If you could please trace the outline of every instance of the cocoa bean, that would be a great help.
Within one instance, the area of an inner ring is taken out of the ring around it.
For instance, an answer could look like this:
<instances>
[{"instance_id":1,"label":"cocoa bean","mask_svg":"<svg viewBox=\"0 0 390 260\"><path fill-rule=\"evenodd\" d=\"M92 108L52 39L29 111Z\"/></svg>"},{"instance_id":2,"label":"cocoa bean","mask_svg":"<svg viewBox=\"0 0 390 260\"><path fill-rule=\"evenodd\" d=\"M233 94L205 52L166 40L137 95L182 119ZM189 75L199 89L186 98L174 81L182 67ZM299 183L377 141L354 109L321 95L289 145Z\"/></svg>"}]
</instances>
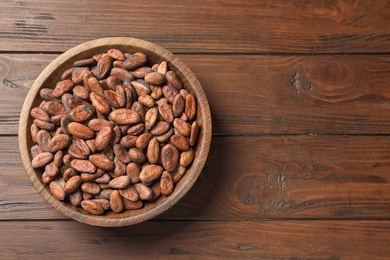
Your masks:
<instances>
[{"instance_id":1,"label":"cocoa bean","mask_svg":"<svg viewBox=\"0 0 390 260\"><path fill-rule=\"evenodd\" d=\"M172 171L176 169L178 165L179 159L179 153L177 149L173 146L169 144L167 144L162 148L161 153L161 159L163 167L168 171Z\"/></svg>"},{"instance_id":2,"label":"cocoa bean","mask_svg":"<svg viewBox=\"0 0 390 260\"><path fill-rule=\"evenodd\" d=\"M164 171L162 174L160 181L160 188L161 194L165 195L166 196L170 195L173 191L174 187L174 185L171 174L167 171Z\"/></svg>"},{"instance_id":3,"label":"cocoa bean","mask_svg":"<svg viewBox=\"0 0 390 260\"><path fill-rule=\"evenodd\" d=\"M49 122L50 118L49 114L42 108L38 107L33 107L30 113L33 118L38 119L42 121L44 121Z\"/></svg>"},{"instance_id":4,"label":"cocoa bean","mask_svg":"<svg viewBox=\"0 0 390 260\"><path fill-rule=\"evenodd\" d=\"M99 203L95 201L91 200L83 200L81 203L81 207L87 212L91 214L98 215L100 215L104 213L104 209L102 205Z\"/></svg>"},{"instance_id":5,"label":"cocoa bean","mask_svg":"<svg viewBox=\"0 0 390 260\"><path fill-rule=\"evenodd\" d=\"M112 127L110 126L105 126L98 132L95 138L95 142L94 143L96 150L102 150L109 145L113 132Z\"/></svg>"},{"instance_id":6,"label":"cocoa bean","mask_svg":"<svg viewBox=\"0 0 390 260\"><path fill-rule=\"evenodd\" d=\"M68 131L74 136L81 139L91 139L94 137L95 133L95 132L86 126L82 124L75 122L70 122L68 126Z\"/></svg>"},{"instance_id":7,"label":"cocoa bean","mask_svg":"<svg viewBox=\"0 0 390 260\"><path fill-rule=\"evenodd\" d=\"M149 165L142 169L139 178L142 182L151 182L155 180L160 177L163 171L163 169L161 166L157 165Z\"/></svg>"},{"instance_id":8,"label":"cocoa bean","mask_svg":"<svg viewBox=\"0 0 390 260\"><path fill-rule=\"evenodd\" d=\"M106 170L112 170L115 166L113 161L104 154L100 153L96 154L93 154L89 156L89 161L94 165L99 168Z\"/></svg>"},{"instance_id":9,"label":"cocoa bean","mask_svg":"<svg viewBox=\"0 0 390 260\"><path fill-rule=\"evenodd\" d=\"M96 171L96 168L89 160L75 159L71 161L71 167L80 172L92 173Z\"/></svg>"},{"instance_id":10,"label":"cocoa bean","mask_svg":"<svg viewBox=\"0 0 390 260\"><path fill-rule=\"evenodd\" d=\"M110 113L109 117L111 121L115 123L116 124L121 125L128 124L133 125L131 124L139 123L141 120L141 116L135 111L131 109L121 108L119 109L117 109Z\"/></svg>"},{"instance_id":11,"label":"cocoa bean","mask_svg":"<svg viewBox=\"0 0 390 260\"><path fill-rule=\"evenodd\" d=\"M53 159L53 154L48 152L43 152L34 157L32 161L32 167L35 168L39 168L44 166L51 162Z\"/></svg>"},{"instance_id":12,"label":"cocoa bean","mask_svg":"<svg viewBox=\"0 0 390 260\"><path fill-rule=\"evenodd\" d=\"M122 199L122 197L119 192L118 190L114 190L111 195L110 200L110 207L114 212L119 213L123 211L124 207Z\"/></svg>"}]
</instances>

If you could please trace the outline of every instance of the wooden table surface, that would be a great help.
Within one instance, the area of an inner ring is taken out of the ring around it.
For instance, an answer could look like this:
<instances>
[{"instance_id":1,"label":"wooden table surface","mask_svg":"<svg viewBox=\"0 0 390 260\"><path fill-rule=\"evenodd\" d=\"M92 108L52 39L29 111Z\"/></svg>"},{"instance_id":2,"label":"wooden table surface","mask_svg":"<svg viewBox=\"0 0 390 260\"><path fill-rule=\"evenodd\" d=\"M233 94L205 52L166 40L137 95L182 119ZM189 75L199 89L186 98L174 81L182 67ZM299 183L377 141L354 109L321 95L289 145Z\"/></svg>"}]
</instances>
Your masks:
<instances>
[{"instance_id":1,"label":"wooden table surface","mask_svg":"<svg viewBox=\"0 0 390 260\"><path fill-rule=\"evenodd\" d=\"M94 258L169 259L247 258L266 259L367 259L390 258L390 1L335 1L283 0L163 1L84 1L2 0L0 7L0 259ZM85 225L66 218L48 205L37 193L27 178L18 152L17 133L19 116L23 102L34 80L51 61L64 51L85 41L108 36L129 36L154 42L173 52L191 68L203 86L210 103L213 122L213 136L210 154L204 170L193 188L178 204L157 218L138 225L120 228L99 228Z\"/></svg>"}]
</instances>

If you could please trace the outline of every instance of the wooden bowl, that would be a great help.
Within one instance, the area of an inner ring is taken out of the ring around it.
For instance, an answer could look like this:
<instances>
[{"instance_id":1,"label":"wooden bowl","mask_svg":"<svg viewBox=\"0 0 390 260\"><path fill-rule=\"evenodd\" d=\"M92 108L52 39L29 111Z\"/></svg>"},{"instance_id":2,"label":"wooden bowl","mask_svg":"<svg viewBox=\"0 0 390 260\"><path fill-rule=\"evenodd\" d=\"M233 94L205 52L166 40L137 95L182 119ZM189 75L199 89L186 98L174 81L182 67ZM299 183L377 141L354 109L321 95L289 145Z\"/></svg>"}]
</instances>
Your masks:
<instances>
[{"instance_id":1,"label":"wooden bowl","mask_svg":"<svg viewBox=\"0 0 390 260\"><path fill-rule=\"evenodd\" d=\"M202 88L195 76L186 65L171 53L165 49L152 43L140 39L121 37L109 37L86 42L67 51L50 63L36 79L26 98L21 112L18 135L20 152L24 167L31 182L41 196L53 207L65 215L78 221L89 225L110 227L131 225L145 221L155 217L170 208L186 194L196 181L203 168L209 152L211 137L211 118L208 101ZM100 216L88 214L80 208L72 205L68 202L62 202L53 197L48 187L41 180L42 169L32 169L31 160L32 162L31 149L33 143L30 132L30 127L33 121L29 111L42 101L39 92L42 87L49 87L54 88L53 83L59 81L62 73L65 69L71 67L76 60L89 58L96 54L107 51L112 48L116 48L128 53L143 52L148 56L151 65L166 61L170 69L176 72L183 83L185 89L196 97L198 104L197 120L200 126L200 131L197 143L194 150L195 154L194 160L181 180L176 185L173 193L168 197L163 196L153 202L145 203L143 208L136 210L127 210L119 214L110 211Z\"/></svg>"}]
</instances>

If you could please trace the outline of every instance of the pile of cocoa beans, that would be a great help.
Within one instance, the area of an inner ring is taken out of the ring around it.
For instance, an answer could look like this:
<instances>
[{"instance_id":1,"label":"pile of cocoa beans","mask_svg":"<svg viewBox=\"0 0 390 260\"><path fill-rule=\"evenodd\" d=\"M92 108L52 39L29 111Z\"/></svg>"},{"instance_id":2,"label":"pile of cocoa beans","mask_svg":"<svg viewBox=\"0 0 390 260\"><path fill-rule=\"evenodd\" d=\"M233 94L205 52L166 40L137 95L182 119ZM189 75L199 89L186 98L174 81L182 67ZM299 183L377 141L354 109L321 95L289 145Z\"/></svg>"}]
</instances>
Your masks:
<instances>
[{"instance_id":1,"label":"pile of cocoa beans","mask_svg":"<svg viewBox=\"0 0 390 260\"><path fill-rule=\"evenodd\" d=\"M162 196L168 196L174 191L175 185L183 176L194 159L194 150L199 130L199 125L196 120L197 108L196 98L185 89L177 74L169 69L165 60L158 64L149 64L148 57L143 53L124 53L117 49L111 49L106 52L76 62L62 73L61 80L45 87L40 90L41 103L36 107L32 108L30 113L34 120L31 126L31 137L35 144L31 147L32 167L42 169L41 181L48 185L54 197L62 201L67 201L75 206L81 206L87 213L99 215L111 210L116 213L141 208L147 203L155 200Z\"/></svg>"}]
</instances>

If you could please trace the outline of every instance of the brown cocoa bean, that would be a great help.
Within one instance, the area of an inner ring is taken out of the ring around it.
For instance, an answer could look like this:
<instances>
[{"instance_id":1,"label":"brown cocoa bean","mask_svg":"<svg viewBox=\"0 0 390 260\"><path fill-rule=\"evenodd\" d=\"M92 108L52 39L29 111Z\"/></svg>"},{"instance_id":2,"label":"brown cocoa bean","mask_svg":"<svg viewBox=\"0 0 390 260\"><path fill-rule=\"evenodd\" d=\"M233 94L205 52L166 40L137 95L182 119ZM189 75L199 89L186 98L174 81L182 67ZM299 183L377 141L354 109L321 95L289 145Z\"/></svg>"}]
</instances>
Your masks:
<instances>
[{"instance_id":1,"label":"brown cocoa bean","mask_svg":"<svg viewBox=\"0 0 390 260\"><path fill-rule=\"evenodd\" d=\"M96 195L100 193L101 191L101 189L97 183L93 182L84 182L83 184L82 182L81 189L82 191L89 194Z\"/></svg>"},{"instance_id":2,"label":"brown cocoa bean","mask_svg":"<svg viewBox=\"0 0 390 260\"><path fill-rule=\"evenodd\" d=\"M49 152L54 153L67 147L68 147L71 142L71 140L69 136L65 134L60 134L53 137L48 144L47 149Z\"/></svg>"},{"instance_id":3,"label":"brown cocoa bean","mask_svg":"<svg viewBox=\"0 0 390 260\"><path fill-rule=\"evenodd\" d=\"M102 86L97 78L93 76L92 76L88 78L87 83L88 81L88 86L90 90L91 93L96 93L102 95L103 95L103 86Z\"/></svg>"},{"instance_id":4,"label":"brown cocoa bean","mask_svg":"<svg viewBox=\"0 0 390 260\"><path fill-rule=\"evenodd\" d=\"M70 145L68 149L68 153L73 157L79 159L84 159L88 157L91 153L91 151L89 147L86 142L82 139L77 138L73 138Z\"/></svg>"},{"instance_id":5,"label":"brown cocoa bean","mask_svg":"<svg viewBox=\"0 0 390 260\"><path fill-rule=\"evenodd\" d=\"M131 109L137 112L138 112L141 117L141 121L144 121L145 117L146 111L144 107L140 102L136 101L134 102L133 103Z\"/></svg>"},{"instance_id":6,"label":"brown cocoa bean","mask_svg":"<svg viewBox=\"0 0 390 260\"><path fill-rule=\"evenodd\" d=\"M161 166L157 165L149 165L142 169L139 178L142 182L151 182L155 180L160 177L163 171L163 169Z\"/></svg>"},{"instance_id":7,"label":"brown cocoa bean","mask_svg":"<svg viewBox=\"0 0 390 260\"><path fill-rule=\"evenodd\" d=\"M122 199L122 197L119 192L118 190L114 190L111 195L110 200L110 207L114 212L119 213L123 211L124 207Z\"/></svg>"},{"instance_id":8,"label":"brown cocoa bean","mask_svg":"<svg viewBox=\"0 0 390 260\"><path fill-rule=\"evenodd\" d=\"M189 124L185 121L181 119L177 118L175 118L173 122L173 125L174 127L178 132L179 133L184 136L189 136L191 132L191 128L190 124Z\"/></svg>"},{"instance_id":9,"label":"brown cocoa bean","mask_svg":"<svg viewBox=\"0 0 390 260\"><path fill-rule=\"evenodd\" d=\"M103 128L107 126L111 126L112 128L112 124L109 121L97 118L93 118L95 119L91 119L88 123L88 127L92 130L98 132L103 129Z\"/></svg>"},{"instance_id":10,"label":"brown cocoa bean","mask_svg":"<svg viewBox=\"0 0 390 260\"><path fill-rule=\"evenodd\" d=\"M163 95L168 101L170 104L174 104L173 103L175 96L179 94L179 91L175 88L169 85L166 85L162 87L162 91Z\"/></svg>"},{"instance_id":11,"label":"brown cocoa bean","mask_svg":"<svg viewBox=\"0 0 390 260\"><path fill-rule=\"evenodd\" d=\"M126 132L127 132L128 135L137 136L143 133L144 133L145 129L145 125L143 123L140 123L136 124L128 128Z\"/></svg>"},{"instance_id":12,"label":"brown cocoa bean","mask_svg":"<svg viewBox=\"0 0 390 260\"><path fill-rule=\"evenodd\" d=\"M84 74L90 73L88 72L90 71L89 67L75 67L72 72L72 80L75 84L79 84L83 82L83 78Z\"/></svg>"},{"instance_id":13,"label":"brown cocoa bean","mask_svg":"<svg viewBox=\"0 0 390 260\"><path fill-rule=\"evenodd\" d=\"M135 148L130 148L129 151L129 156L132 161L136 163L144 163L146 158L145 157L144 153L142 153L139 149Z\"/></svg>"},{"instance_id":14,"label":"brown cocoa bean","mask_svg":"<svg viewBox=\"0 0 390 260\"><path fill-rule=\"evenodd\" d=\"M75 137L83 139L91 139L94 137L95 133L95 132L86 126L77 122L71 122L70 124L69 122L68 128L69 132Z\"/></svg>"},{"instance_id":15,"label":"brown cocoa bean","mask_svg":"<svg viewBox=\"0 0 390 260\"><path fill-rule=\"evenodd\" d=\"M158 86L156 86L150 85L151 92L150 95L154 100L159 100L162 96L163 95L162 91L162 87Z\"/></svg>"},{"instance_id":16,"label":"brown cocoa bean","mask_svg":"<svg viewBox=\"0 0 390 260\"><path fill-rule=\"evenodd\" d=\"M153 85L161 85L164 81L164 76L158 72L153 72L146 74L144 78L145 82L146 82Z\"/></svg>"},{"instance_id":17,"label":"brown cocoa bean","mask_svg":"<svg viewBox=\"0 0 390 260\"><path fill-rule=\"evenodd\" d=\"M113 151L116 157L117 158L121 161L126 164L130 163L131 160L126 149L120 144L115 144L113 147Z\"/></svg>"},{"instance_id":18,"label":"brown cocoa bean","mask_svg":"<svg viewBox=\"0 0 390 260\"><path fill-rule=\"evenodd\" d=\"M111 138L112 138L113 130L111 126L105 126L97 133L94 143L96 150L102 150L109 145Z\"/></svg>"},{"instance_id":19,"label":"brown cocoa bean","mask_svg":"<svg viewBox=\"0 0 390 260\"><path fill-rule=\"evenodd\" d=\"M102 205L103 209L106 210L110 209L110 203L108 199L100 198L102 199L92 199L93 201L98 203Z\"/></svg>"},{"instance_id":20,"label":"brown cocoa bean","mask_svg":"<svg viewBox=\"0 0 390 260\"><path fill-rule=\"evenodd\" d=\"M89 160L75 159L71 161L71 167L78 171L79 172L92 173L96 171L96 169L95 165L90 162Z\"/></svg>"},{"instance_id":21,"label":"brown cocoa bean","mask_svg":"<svg viewBox=\"0 0 390 260\"><path fill-rule=\"evenodd\" d=\"M114 166L115 164L114 170L109 172L110 175L114 178L116 178L125 174L126 168L126 164L125 164L119 160L119 159L115 157L114 160Z\"/></svg>"},{"instance_id":22,"label":"brown cocoa bean","mask_svg":"<svg viewBox=\"0 0 390 260\"><path fill-rule=\"evenodd\" d=\"M148 60L147 56L145 54L138 52L128 57L124 60L124 65L127 70L133 70L145 65Z\"/></svg>"},{"instance_id":23,"label":"brown cocoa bean","mask_svg":"<svg viewBox=\"0 0 390 260\"><path fill-rule=\"evenodd\" d=\"M152 164L156 164L159 162L160 154L160 144L157 138L153 137L150 141L148 145L147 152L147 157L148 161Z\"/></svg>"},{"instance_id":24,"label":"brown cocoa bean","mask_svg":"<svg viewBox=\"0 0 390 260\"><path fill-rule=\"evenodd\" d=\"M164 121L159 121L150 131L152 135L157 136L161 135L169 131L170 129L170 124Z\"/></svg>"},{"instance_id":25,"label":"brown cocoa bean","mask_svg":"<svg viewBox=\"0 0 390 260\"><path fill-rule=\"evenodd\" d=\"M187 116L189 120L193 120L195 118L197 111L197 107L196 100L194 96L190 94L188 94L185 99L185 113Z\"/></svg>"},{"instance_id":26,"label":"brown cocoa bean","mask_svg":"<svg viewBox=\"0 0 390 260\"><path fill-rule=\"evenodd\" d=\"M106 170L110 170L114 169L115 166L113 161L108 157L105 154L99 153L95 154L93 154L89 156L89 161L94 165L99 168Z\"/></svg>"},{"instance_id":27,"label":"brown cocoa bean","mask_svg":"<svg viewBox=\"0 0 390 260\"><path fill-rule=\"evenodd\" d=\"M54 100L53 101L49 101L45 102L42 108L51 116L56 115L62 114L66 114L67 111L66 110L64 106L60 101Z\"/></svg>"},{"instance_id":28,"label":"brown cocoa bean","mask_svg":"<svg viewBox=\"0 0 390 260\"><path fill-rule=\"evenodd\" d=\"M111 137L110 141L110 145L112 146L119 143L121 138L121 130L119 126L115 126L113 129L112 137Z\"/></svg>"},{"instance_id":29,"label":"brown cocoa bean","mask_svg":"<svg viewBox=\"0 0 390 260\"><path fill-rule=\"evenodd\" d=\"M104 213L104 209L102 205L99 203L95 201L91 200L83 200L81 203L81 207L87 212L94 215L100 215Z\"/></svg>"},{"instance_id":30,"label":"brown cocoa bean","mask_svg":"<svg viewBox=\"0 0 390 260\"><path fill-rule=\"evenodd\" d=\"M36 141L39 146L40 146L43 151L48 152L48 146L51 140L51 136L49 132L45 130L39 130L36 136Z\"/></svg>"},{"instance_id":31,"label":"brown cocoa bean","mask_svg":"<svg viewBox=\"0 0 390 260\"><path fill-rule=\"evenodd\" d=\"M154 127L157 122L158 114L158 109L157 107L153 107L148 110L145 115L145 127L148 129L150 129Z\"/></svg>"},{"instance_id":32,"label":"brown cocoa bean","mask_svg":"<svg viewBox=\"0 0 390 260\"><path fill-rule=\"evenodd\" d=\"M43 152L34 157L32 161L32 167L35 168L39 168L44 166L51 162L53 159L53 154L48 152Z\"/></svg>"},{"instance_id":33,"label":"brown cocoa bean","mask_svg":"<svg viewBox=\"0 0 390 260\"><path fill-rule=\"evenodd\" d=\"M162 164L165 169L165 170L170 172L175 170L177 168L179 160L179 153L177 149L173 146L169 144L166 144L161 150L161 158Z\"/></svg>"},{"instance_id":34,"label":"brown cocoa bean","mask_svg":"<svg viewBox=\"0 0 390 260\"><path fill-rule=\"evenodd\" d=\"M174 183L177 183L182 178L186 171L186 167L184 167L180 165L179 166L175 171L171 172L171 175Z\"/></svg>"},{"instance_id":35,"label":"brown cocoa bean","mask_svg":"<svg viewBox=\"0 0 390 260\"><path fill-rule=\"evenodd\" d=\"M161 194L165 195L166 196L170 195L173 191L174 187L174 185L171 174L167 171L164 171L162 174L160 181L160 188Z\"/></svg>"},{"instance_id":36,"label":"brown cocoa bean","mask_svg":"<svg viewBox=\"0 0 390 260\"><path fill-rule=\"evenodd\" d=\"M42 149L42 148L39 147L39 145L35 145L31 147L31 152L32 158L36 157L37 155L44 152Z\"/></svg>"},{"instance_id":37,"label":"brown cocoa bean","mask_svg":"<svg viewBox=\"0 0 390 260\"><path fill-rule=\"evenodd\" d=\"M65 199L66 195L66 194L63 187L62 186L58 181L52 181L49 186L51 191L51 192L56 199L61 200L61 201Z\"/></svg>"},{"instance_id":38,"label":"brown cocoa bean","mask_svg":"<svg viewBox=\"0 0 390 260\"><path fill-rule=\"evenodd\" d=\"M143 207L143 202L142 200L138 200L134 202L129 200L125 198L122 198L124 206L125 209L132 210L139 209Z\"/></svg>"},{"instance_id":39,"label":"brown cocoa bean","mask_svg":"<svg viewBox=\"0 0 390 260\"><path fill-rule=\"evenodd\" d=\"M72 193L68 194L68 198L70 202L73 206L78 206L80 205L83 198L82 197L82 191L80 190L78 190Z\"/></svg>"},{"instance_id":40,"label":"brown cocoa bean","mask_svg":"<svg viewBox=\"0 0 390 260\"><path fill-rule=\"evenodd\" d=\"M168 71L165 76L166 76L167 81L169 86L170 86L176 89L176 90L180 91L183 87L182 83L178 77L175 72L171 71Z\"/></svg>"},{"instance_id":41,"label":"brown cocoa bean","mask_svg":"<svg viewBox=\"0 0 390 260\"><path fill-rule=\"evenodd\" d=\"M48 101L52 101L56 100L56 98L53 93L55 91L52 89L46 88L42 88L40 91L40 97L44 100Z\"/></svg>"},{"instance_id":42,"label":"brown cocoa bean","mask_svg":"<svg viewBox=\"0 0 390 260\"><path fill-rule=\"evenodd\" d=\"M127 199L131 201L135 201L139 200L139 195L137 191L132 185L128 185L126 188L120 189L119 188L119 192L122 197Z\"/></svg>"},{"instance_id":43,"label":"brown cocoa bean","mask_svg":"<svg viewBox=\"0 0 390 260\"><path fill-rule=\"evenodd\" d=\"M55 129L55 125L51 123L37 119L34 119L33 122L33 124L37 126L38 128L43 129L49 131L51 131Z\"/></svg>"},{"instance_id":44,"label":"brown cocoa bean","mask_svg":"<svg viewBox=\"0 0 390 260\"><path fill-rule=\"evenodd\" d=\"M131 82L134 78L134 76L130 72L123 68L113 68L110 73L110 75L118 78L122 81L125 82Z\"/></svg>"},{"instance_id":45,"label":"brown cocoa bean","mask_svg":"<svg viewBox=\"0 0 390 260\"><path fill-rule=\"evenodd\" d=\"M62 118L61 116L61 121L60 123L62 130L65 134L70 135L70 133L68 129L68 126L71 121L71 117L69 116L63 116Z\"/></svg>"},{"instance_id":46,"label":"brown cocoa bean","mask_svg":"<svg viewBox=\"0 0 390 260\"><path fill-rule=\"evenodd\" d=\"M75 176L79 173L74 169L72 168L68 168L64 171L63 176L64 180L67 181L74 176Z\"/></svg>"},{"instance_id":47,"label":"brown cocoa bean","mask_svg":"<svg viewBox=\"0 0 390 260\"><path fill-rule=\"evenodd\" d=\"M155 106L155 102L153 98L149 95L146 95L144 94L138 97L138 102L139 102L143 105L148 108L151 108Z\"/></svg>"},{"instance_id":48,"label":"brown cocoa bean","mask_svg":"<svg viewBox=\"0 0 390 260\"><path fill-rule=\"evenodd\" d=\"M173 113L172 106L168 104L164 103L158 105L158 110L162 118L168 123L172 123L175 118Z\"/></svg>"},{"instance_id":49,"label":"brown cocoa bean","mask_svg":"<svg viewBox=\"0 0 390 260\"><path fill-rule=\"evenodd\" d=\"M126 135L121 138L120 143L125 149L127 149L135 147L137 138L138 138L137 136L127 135Z\"/></svg>"},{"instance_id":50,"label":"brown cocoa bean","mask_svg":"<svg viewBox=\"0 0 390 260\"><path fill-rule=\"evenodd\" d=\"M73 88L73 96L80 99L85 100L87 100L89 98L90 92L83 86L78 85Z\"/></svg>"},{"instance_id":51,"label":"brown cocoa bean","mask_svg":"<svg viewBox=\"0 0 390 260\"><path fill-rule=\"evenodd\" d=\"M66 69L61 75L61 80L70 79L71 79L72 75L72 73L74 69L73 67Z\"/></svg>"},{"instance_id":52,"label":"brown cocoa bean","mask_svg":"<svg viewBox=\"0 0 390 260\"><path fill-rule=\"evenodd\" d=\"M117 49L110 49L106 52L114 59L123 61L125 58L125 57L122 51L121 51Z\"/></svg>"},{"instance_id":53,"label":"brown cocoa bean","mask_svg":"<svg viewBox=\"0 0 390 260\"><path fill-rule=\"evenodd\" d=\"M153 71L150 67L144 66L142 67L140 67L130 72L134 75L134 77L141 79L144 78L147 74L153 72Z\"/></svg>"},{"instance_id":54,"label":"brown cocoa bean","mask_svg":"<svg viewBox=\"0 0 390 260\"><path fill-rule=\"evenodd\" d=\"M88 66L88 67L96 65L97 61L93 58L87 58L89 59L85 59L79 60L74 62L73 65L75 67L83 67Z\"/></svg>"},{"instance_id":55,"label":"brown cocoa bean","mask_svg":"<svg viewBox=\"0 0 390 260\"><path fill-rule=\"evenodd\" d=\"M45 171L47 175L53 178L57 177L57 176L59 172L59 168L53 163L55 162L52 162L48 164L45 167Z\"/></svg>"},{"instance_id":56,"label":"brown cocoa bean","mask_svg":"<svg viewBox=\"0 0 390 260\"><path fill-rule=\"evenodd\" d=\"M173 135L174 131L174 129L172 128L170 128L169 131L161 135L157 136L156 135L156 139L161 143L164 143L165 142Z\"/></svg>"},{"instance_id":57,"label":"brown cocoa bean","mask_svg":"<svg viewBox=\"0 0 390 260\"><path fill-rule=\"evenodd\" d=\"M185 99L181 94L177 94L179 95L176 95L173 101L172 109L175 117L180 117L182 114L185 108Z\"/></svg>"},{"instance_id":58,"label":"brown cocoa bean","mask_svg":"<svg viewBox=\"0 0 390 260\"><path fill-rule=\"evenodd\" d=\"M158 182L154 182L150 187L152 191L152 197L148 200L151 201L155 201L161 194L160 187L160 183Z\"/></svg>"},{"instance_id":59,"label":"brown cocoa bean","mask_svg":"<svg viewBox=\"0 0 390 260\"><path fill-rule=\"evenodd\" d=\"M71 116L71 120L77 122L84 122L91 119L93 117L95 112L94 108L90 105L89 105L83 104L85 105L79 105L74 108L69 114Z\"/></svg>"},{"instance_id":60,"label":"brown cocoa bean","mask_svg":"<svg viewBox=\"0 0 390 260\"><path fill-rule=\"evenodd\" d=\"M192 148L191 148L186 151L182 152L180 155L180 165L184 167L186 167L191 164L194 158L194 152Z\"/></svg>"},{"instance_id":61,"label":"brown cocoa bean","mask_svg":"<svg viewBox=\"0 0 390 260\"><path fill-rule=\"evenodd\" d=\"M190 145L193 146L195 145L199 134L199 124L195 121L194 121L191 126L191 128L189 142Z\"/></svg>"},{"instance_id":62,"label":"brown cocoa bean","mask_svg":"<svg viewBox=\"0 0 390 260\"><path fill-rule=\"evenodd\" d=\"M100 94L95 92L91 92L89 96L93 107L99 112L103 114L108 115L111 111L111 109L110 105L104 97L104 96Z\"/></svg>"},{"instance_id":63,"label":"brown cocoa bean","mask_svg":"<svg viewBox=\"0 0 390 260\"><path fill-rule=\"evenodd\" d=\"M121 109L117 109L110 113L109 117L111 121L118 125L131 124L139 123L141 121L141 117L140 114L133 110L132 109L120 108Z\"/></svg>"},{"instance_id":64,"label":"brown cocoa bean","mask_svg":"<svg viewBox=\"0 0 390 260\"><path fill-rule=\"evenodd\" d=\"M111 56L105 53L99 57L98 62L96 66L92 67L91 71L94 75L96 78L100 80L104 78L109 74L112 67L112 64L113 60Z\"/></svg>"},{"instance_id":65,"label":"brown cocoa bean","mask_svg":"<svg viewBox=\"0 0 390 260\"><path fill-rule=\"evenodd\" d=\"M167 62L164 61L162 62L158 65L157 73L158 72L163 75L167 75L166 74L168 70L168 67Z\"/></svg>"},{"instance_id":66,"label":"brown cocoa bean","mask_svg":"<svg viewBox=\"0 0 390 260\"><path fill-rule=\"evenodd\" d=\"M66 193L72 193L78 189L78 188L81 184L81 177L77 175L72 177L65 182L64 189Z\"/></svg>"},{"instance_id":67,"label":"brown cocoa bean","mask_svg":"<svg viewBox=\"0 0 390 260\"><path fill-rule=\"evenodd\" d=\"M153 195L152 190L148 187L141 183L135 183L133 186L137 191L141 200L147 200L151 199Z\"/></svg>"},{"instance_id":68,"label":"brown cocoa bean","mask_svg":"<svg viewBox=\"0 0 390 260\"><path fill-rule=\"evenodd\" d=\"M126 174L130 179L130 183L134 184L135 183L139 182L140 169L136 163L130 162L126 167Z\"/></svg>"},{"instance_id":69,"label":"brown cocoa bean","mask_svg":"<svg viewBox=\"0 0 390 260\"><path fill-rule=\"evenodd\" d=\"M42 121L44 121L49 122L50 118L49 114L42 108L38 107L33 107L30 113L33 118L38 119Z\"/></svg>"},{"instance_id":70,"label":"brown cocoa bean","mask_svg":"<svg viewBox=\"0 0 390 260\"><path fill-rule=\"evenodd\" d=\"M53 115L55 116L51 116L49 120L49 122L55 125L55 126L59 126L61 125L61 121L64 116L65 118L65 115ZM62 129L61 130L62 132Z\"/></svg>"},{"instance_id":71,"label":"brown cocoa bean","mask_svg":"<svg viewBox=\"0 0 390 260\"><path fill-rule=\"evenodd\" d=\"M136 148L141 149L143 149L147 147L152 137L153 137L151 133L145 133L141 134L137 139L136 142Z\"/></svg>"},{"instance_id":72,"label":"brown cocoa bean","mask_svg":"<svg viewBox=\"0 0 390 260\"><path fill-rule=\"evenodd\" d=\"M56 85L53 92L54 97L60 97L66 93L70 92L73 88L75 85L75 83L70 79L64 79L66 80L59 81Z\"/></svg>"},{"instance_id":73,"label":"brown cocoa bean","mask_svg":"<svg viewBox=\"0 0 390 260\"><path fill-rule=\"evenodd\" d=\"M130 183L130 178L126 175L125 175L112 179L109 183L110 187L114 188L115 189L122 189L129 185Z\"/></svg>"},{"instance_id":74,"label":"brown cocoa bean","mask_svg":"<svg viewBox=\"0 0 390 260\"><path fill-rule=\"evenodd\" d=\"M136 92L137 96L140 96L144 94L148 95L152 92L151 91L150 85L143 80L141 79L139 79L135 81L131 81L131 84L134 88Z\"/></svg>"},{"instance_id":75,"label":"brown cocoa bean","mask_svg":"<svg viewBox=\"0 0 390 260\"><path fill-rule=\"evenodd\" d=\"M37 135L40 130L35 124L32 124L30 128L30 131L32 139L34 143L37 143L37 138L36 140Z\"/></svg>"},{"instance_id":76,"label":"brown cocoa bean","mask_svg":"<svg viewBox=\"0 0 390 260\"><path fill-rule=\"evenodd\" d=\"M109 174L105 173L100 177L95 179L95 182L99 184L108 184L110 182L111 178L111 176Z\"/></svg>"},{"instance_id":77,"label":"brown cocoa bean","mask_svg":"<svg viewBox=\"0 0 390 260\"><path fill-rule=\"evenodd\" d=\"M186 138L183 136L179 134L175 134L170 137L170 139L171 143L179 150L183 151L187 151L190 147Z\"/></svg>"}]
</instances>

